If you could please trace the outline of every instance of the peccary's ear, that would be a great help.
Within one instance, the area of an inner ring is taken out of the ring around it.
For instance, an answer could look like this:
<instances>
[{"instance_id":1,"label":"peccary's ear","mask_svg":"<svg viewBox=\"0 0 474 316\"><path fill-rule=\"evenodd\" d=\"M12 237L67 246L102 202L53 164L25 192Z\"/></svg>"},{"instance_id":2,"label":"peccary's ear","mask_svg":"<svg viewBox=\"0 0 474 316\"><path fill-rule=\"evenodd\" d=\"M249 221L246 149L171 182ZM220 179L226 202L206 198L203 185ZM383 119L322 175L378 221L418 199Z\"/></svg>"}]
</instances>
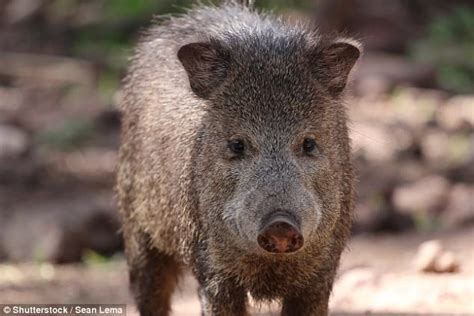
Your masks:
<instances>
[{"instance_id":1,"label":"peccary's ear","mask_svg":"<svg viewBox=\"0 0 474 316\"><path fill-rule=\"evenodd\" d=\"M338 40L322 48L318 48L317 52L313 53L312 58L314 74L321 83L326 86L330 93L335 96L342 92L346 85L347 79L350 72L360 55L361 46L358 42L351 40Z\"/></svg>"},{"instance_id":2,"label":"peccary's ear","mask_svg":"<svg viewBox=\"0 0 474 316\"><path fill-rule=\"evenodd\" d=\"M214 89L224 80L227 75L229 60L229 56L225 49L214 43L199 42L184 45L179 49L177 54L178 58L184 67L188 75L191 88L198 97L207 98L212 91Z\"/></svg>"}]
</instances>

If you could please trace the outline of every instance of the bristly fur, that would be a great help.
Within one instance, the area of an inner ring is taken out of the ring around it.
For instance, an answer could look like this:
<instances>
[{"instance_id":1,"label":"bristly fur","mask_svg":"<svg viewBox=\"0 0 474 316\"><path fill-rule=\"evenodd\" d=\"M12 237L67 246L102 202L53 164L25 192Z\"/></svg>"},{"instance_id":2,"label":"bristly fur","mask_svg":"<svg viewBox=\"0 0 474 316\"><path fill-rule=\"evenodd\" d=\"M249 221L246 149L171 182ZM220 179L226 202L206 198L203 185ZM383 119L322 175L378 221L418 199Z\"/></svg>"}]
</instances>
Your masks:
<instances>
[{"instance_id":1,"label":"bristly fur","mask_svg":"<svg viewBox=\"0 0 474 316\"><path fill-rule=\"evenodd\" d=\"M328 300L340 256L350 232L353 203L353 176L342 93L350 70L359 55L360 46L352 40L322 36L306 24L289 24L270 14L256 12L232 1L219 6L196 6L183 15L169 18L150 28L138 44L123 85L123 123L117 182L117 189L132 287L141 315L169 315L170 299L182 266L190 266L201 285L200 293L204 315L246 315L247 292L258 300L280 300L283 315L326 315ZM275 208L291 210L301 221L306 242L303 249L291 255L270 255L260 253L253 239L263 216ZM249 156L242 160L228 159L225 142L236 136L244 138L249 146ZM315 138L319 147L318 157L310 158L295 153L298 142L308 135Z\"/></svg>"}]
</instances>

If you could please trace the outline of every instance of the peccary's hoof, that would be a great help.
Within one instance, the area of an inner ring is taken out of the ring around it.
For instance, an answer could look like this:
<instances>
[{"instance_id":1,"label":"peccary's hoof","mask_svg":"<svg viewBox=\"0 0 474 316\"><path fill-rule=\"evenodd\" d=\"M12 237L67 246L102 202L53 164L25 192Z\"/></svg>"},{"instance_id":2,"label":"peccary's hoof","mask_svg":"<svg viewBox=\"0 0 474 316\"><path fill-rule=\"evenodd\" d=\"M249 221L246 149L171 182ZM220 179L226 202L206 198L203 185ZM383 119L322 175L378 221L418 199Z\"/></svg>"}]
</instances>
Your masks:
<instances>
[{"instance_id":1,"label":"peccary's hoof","mask_svg":"<svg viewBox=\"0 0 474 316\"><path fill-rule=\"evenodd\" d=\"M297 251L303 246L304 242L303 237L295 222L288 217L283 215L278 215L273 218L260 232L257 238L258 243L265 251L272 253L289 253Z\"/></svg>"}]
</instances>

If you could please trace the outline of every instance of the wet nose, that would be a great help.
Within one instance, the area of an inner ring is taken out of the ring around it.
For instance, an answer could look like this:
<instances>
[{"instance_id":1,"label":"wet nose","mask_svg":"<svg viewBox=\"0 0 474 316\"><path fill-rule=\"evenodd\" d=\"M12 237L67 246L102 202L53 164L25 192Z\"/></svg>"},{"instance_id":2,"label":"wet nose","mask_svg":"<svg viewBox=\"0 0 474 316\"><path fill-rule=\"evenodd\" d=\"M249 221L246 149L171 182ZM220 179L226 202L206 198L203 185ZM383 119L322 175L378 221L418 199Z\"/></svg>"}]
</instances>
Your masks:
<instances>
[{"instance_id":1,"label":"wet nose","mask_svg":"<svg viewBox=\"0 0 474 316\"><path fill-rule=\"evenodd\" d=\"M273 253L290 253L299 250L305 243L297 222L289 215L282 213L277 213L270 217L263 226L258 235L257 239L259 246L268 252Z\"/></svg>"}]
</instances>

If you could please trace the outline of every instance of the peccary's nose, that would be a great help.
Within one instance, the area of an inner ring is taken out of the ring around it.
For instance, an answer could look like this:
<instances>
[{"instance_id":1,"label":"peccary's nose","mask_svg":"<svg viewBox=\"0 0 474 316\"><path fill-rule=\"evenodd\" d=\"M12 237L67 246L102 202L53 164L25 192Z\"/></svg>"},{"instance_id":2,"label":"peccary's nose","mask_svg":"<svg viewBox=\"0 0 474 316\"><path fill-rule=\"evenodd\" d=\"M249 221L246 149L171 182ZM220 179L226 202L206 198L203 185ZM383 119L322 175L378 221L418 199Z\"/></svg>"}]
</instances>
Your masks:
<instances>
[{"instance_id":1,"label":"peccary's nose","mask_svg":"<svg viewBox=\"0 0 474 316\"><path fill-rule=\"evenodd\" d=\"M265 250L272 253L288 253L295 252L303 246L304 240L299 228L299 226L290 216L280 213L270 217L270 218L260 231L257 240L259 245Z\"/></svg>"}]
</instances>

